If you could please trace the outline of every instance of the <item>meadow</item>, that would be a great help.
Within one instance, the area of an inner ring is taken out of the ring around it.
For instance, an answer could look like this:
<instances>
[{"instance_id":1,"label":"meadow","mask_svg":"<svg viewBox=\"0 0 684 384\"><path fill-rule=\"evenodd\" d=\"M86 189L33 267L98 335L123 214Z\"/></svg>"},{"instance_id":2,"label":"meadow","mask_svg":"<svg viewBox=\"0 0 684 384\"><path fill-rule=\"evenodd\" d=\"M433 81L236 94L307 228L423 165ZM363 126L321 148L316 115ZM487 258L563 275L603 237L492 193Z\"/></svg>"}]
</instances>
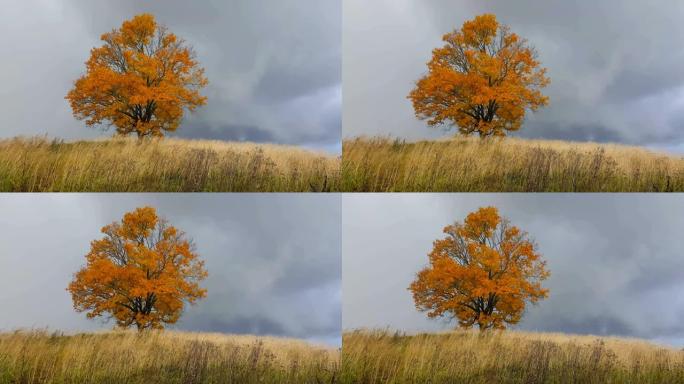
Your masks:
<instances>
[{"instance_id":1,"label":"meadow","mask_svg":"<svg viewBox=\"0 0 684 384\"><path fill-rule=\"evenodd\" d=\"M121 331L87 334L65 335L59 332L51 333L43 331L16 332L0 334L0 383L45 384L62 383L160 383L335 383L339 374L339 350L331 348L315 346L300 340L234 335L170 332L146 332L142 333Z\"/></svg>"},{"instance_id":2,"label":"meadow","mask_svg":"<svg viewBox=\"0 0 684 384\"><path fill-rule=\"evenodd\" d=\"M5 192L261 192L325 192L339 190L340 157L283 145L178 139L144 140L118 138L106 140L67 142L39 137L0 140L0 191Z\"/></svg>"},{"instance_id":3,"label":"meadow","mask_svg":"<svg viewBox=\"0 0 684 384\"><path fill-rule=\"evenodd\" d=\"M358 330L343 334L343 346L341 383L523 383L527 384L548 383L684 383L684 351L648 343L640 340L605 337L542 333L527 333L510 331L481 334L476 331L458 331L443 333L409 335L382 330Z\"/></svg>"},{"instance_id":4,"label":"meadow","mask_svg":"<svg viewBox=\"0 0 684 384\"><path fill-rule=\"evenodd\" d=\"M684 157L655 152L643 148L619 145L510 138L481 139L474 137L456 137L443 140L408 142L403 140L379 137L371 138L359 137L343 141L342 187L343 191L370 192L446 192L450 191L469 192L667 192L684 191Z\"/></svg>"}]
</instances>

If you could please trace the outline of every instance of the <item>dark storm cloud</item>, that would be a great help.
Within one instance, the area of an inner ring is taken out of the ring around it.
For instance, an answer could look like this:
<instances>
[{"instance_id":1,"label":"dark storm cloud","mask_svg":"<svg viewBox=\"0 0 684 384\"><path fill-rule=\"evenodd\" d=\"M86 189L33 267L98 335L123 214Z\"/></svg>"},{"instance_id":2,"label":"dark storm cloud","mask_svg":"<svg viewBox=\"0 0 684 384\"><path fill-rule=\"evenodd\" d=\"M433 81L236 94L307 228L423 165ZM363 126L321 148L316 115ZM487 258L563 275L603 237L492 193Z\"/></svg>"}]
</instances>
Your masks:
<instances>
[{"instance_id":1,"label":"dark storm cloud","mask_svg":"<svg viewBox=\"0 0 684 384\"><path fill-rule=\"evenodd\" d=\"M556 323L545 328L538 328L542 331L558 331L573 334L585 334L619 336L633 336L633 331L623 320L616 316L599 316L595 317L589 317L578 320L561 319Z\"/></svg>"},{"instance_id":2,"label":"dark storm cloud","mask_svg":"<svg viewBox=\"0 0 684 384\"><path fill-rule=\"evenodd\" d=\"M72 275L83 263L90 241L101 237L99 228L121 218L124 213L142 205L152 205L174 225L193 238L199 255L205 260L209 276L203 285L208 291L207 298L188 308L175 328L186 330L231 333L249 333L303 338L318 342L339 344L341 324L340 197L331 195L187 194L156 195L152 194L48 194L44 195L10 195L0 196L0 280L0 306L4 309L0 321L0 329L6 330L21 327L46 327L70 330L89 330L113 326L99 321L90 321L73 311L66 287Z\"/></svg>"},{"instance_id":3,"label":"dark storm cloud","mask_svg":"<svg viewBox=\"0 0 684 384\"><path fill-rule=\"evenodd\" d=\"M341 107L341 6L339 1L291 0L280 1L268 0L250 1L242 0L189 2L180 0L96 2L81 0L31 0L5 7L0 18L0 44L3 48L3 87L0 92L8 112L0 136L47 134L70 139L110 135L99 130L87 129L83 123L74 119L64 98L72 83L83 71L89 50L99 43L99 35L119 26L123 21L143 12L153 13L159 21L193 46L210 82L203 92L208 98L208 104L186 118L177 135L194 138L267 141L333 150L339 147L341 131L339 119Z\"/></svg>"},{"instance_id":4,"label":"dark storm cloud","mask_svg":"<svg viewBox=\"0 0 684 384\"><path fill-rule=\"evenodd\" d=\"M214 318L202 319L198 320L198 324L203 324L202 328L210 332L224 332L228 329L235 333L242 334L263 334L278 335L285 334L286 330L278 323L267 318L261 317L236 317L227 321Z\"/></svg>"},{"instance_id":5,"label":"dark storm cloud","mask_svg":"<svg viewBox=\"0 0 684 384\"><path fill-rule=\"evenodd\" d=\"M221 127L216 129L206 122L194 122L185 125L186 130L177 131L173 136L187 138L200 137L204 139L215 140L243 141L262 142L274 142L274 136L272 132L260 128L256 126L238 125L230 125Z\"/></svg>"},{"instance_id":6,"label":"dark storm cloud","mask_svg":"<svg viewBox=\"0 0 684 384\"><path fill-rule=\"evenodd\" d=\"M481 206L494 205L516 225L530 233L548 262L551 276L544 284L550 291L550 297L535 306L529 306L519 328L527 330L640 337L684 346L684 326L681 321L684 310L684 268L683 247L678 240L684 227L684 202L679 196L649 195L553 194L549 195L435 194L402 194L396 195L343 196L343 325L345 329L364 327L390 327L416 331L446 329L454 325L442 320L431 320L414 308L408 286L419 269L426 264L432 241L443 236L440 229L456 220L462 221L467 214Z\"/></svg>"},{"instance_id":7,"label":"dark storm cloud","mask_svg":"<svg viewBox=\"0 0 684 384\"><path fill-rule=\"evenodd\" d=\"M620 142L621 136L616 132L611 130L605 126L599 125L562 124L534 121L526 124L525 131L520 135L524 137L537 138L542 137L546 139L557 140L589 141L596 142Z\"/></svg>"},{"instance_id":8,"label":"dark storm cloud","mask_svg":"<svg viewBox=\"0 0 684 384\"><path fill-rule=\"evenodd\" d=\"M684 51L676 48L673 38L683 33L684 4L661 1L654 3L612 0L598 2L546 1L525 0L513 2L502 0L484 2L471 0L452 1L440 0L383 0L370 3L359 0L344 1L343 50L345 137L362 134L387 134L414 139L444 135L443 131L427 128L426 123L415 120L410 103L405 98L416 80L426 72L425 62L429 60L431 50L442 44L441 36L477 15L487 12L496 14L499 20L527 39L536 47L552 81L545 91L551 100L551 105L530 116L519 135L526 137L583 140L610 141L680 150L684 139L684 127L677 123L684 107Z\"/></svg>"}]
</instances>

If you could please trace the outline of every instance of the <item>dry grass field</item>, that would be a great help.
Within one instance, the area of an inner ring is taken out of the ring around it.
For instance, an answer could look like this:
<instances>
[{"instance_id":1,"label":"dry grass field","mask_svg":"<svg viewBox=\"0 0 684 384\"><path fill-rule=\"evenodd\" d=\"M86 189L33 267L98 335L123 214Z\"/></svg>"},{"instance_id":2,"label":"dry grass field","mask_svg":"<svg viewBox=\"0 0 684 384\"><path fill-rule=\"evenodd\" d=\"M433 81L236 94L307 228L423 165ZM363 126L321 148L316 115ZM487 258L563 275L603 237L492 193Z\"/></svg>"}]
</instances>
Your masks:
<instances>
[{"instance_id":1,"label":"dry grass field","mask_svg":"<svg viewBox=\"0 0 684 384\"><path fill-rule=\"evenodd\" d=\"M323 192L339 190L339 157L288 146L263 144L175 139L169 138L161 140L113 139L97 141L66 142L41 138L14 138L0 141L0 191L25 192L61 191L66 192L197 192L201 191L222 192L244 191L263 192Z\"/></svg>"},{"instance_id":2,"label":"dry grass field","mask_svg":"<svg viewBox=\"0 0 684 384\"><path fill-rule=\"evenodd\" d=\"M69 336L58 333L51 334L39 331L0 334L0 383L61 383L132 383L184 383L335 383L339 375L339 350L314 346L299 340L262 337L170 332L152 332L140 334L133 332L113 332L89 334L80 334Z\"/></svg>"},{"instance_id":3,"label":"dry grass field","mask_svg":"<svg viewBox=\"0 0 684 384\"><path fill-rule=\"evenodd\" d=\"M619 145L519 139L514 138L488 139L458 137L446 140L408 142L386 138L358 138L345 140L343 144L342 187L343 191L408 192L434 191L493 192L639 192L684 191L684 157L663 154L640 148Z\"/></svg>"},{"instance_id":4,"label":"dry grass field","mask_svg":"<svg viewBox=\"0 0 684 384\"><path fill-rule=\"evenodd\" d=\"M550 383L684 383L684 351L651 344L638 340L554 334L510 332L484 334L466 331L432 334L407 335L385 331L354 331L343 335L342 383L523 383L527 384Z\"/></svg>"}]
</instances>

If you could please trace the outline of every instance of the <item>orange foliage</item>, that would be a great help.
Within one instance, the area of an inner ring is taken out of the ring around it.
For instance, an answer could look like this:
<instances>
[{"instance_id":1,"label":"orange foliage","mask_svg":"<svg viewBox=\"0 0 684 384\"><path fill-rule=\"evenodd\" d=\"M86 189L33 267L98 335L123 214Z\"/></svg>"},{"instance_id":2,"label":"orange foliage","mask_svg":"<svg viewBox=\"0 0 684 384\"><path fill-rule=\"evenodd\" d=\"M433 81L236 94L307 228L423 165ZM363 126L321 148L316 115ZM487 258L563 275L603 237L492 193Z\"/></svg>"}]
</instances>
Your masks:
<instances>
[{"instance_id":1,"label":"orange foliage","mask_svg":"<svg viewBox=\"0 0 684 384\"><path fill-rule=\"evenodd\" d=\"M434 242L432 251L429 255L429 266L419 272L415 280L410 286L416 306L420 311L427 311L430 318L448 315L457 318L461 327L468 328L477 325L480 330L493 329L505 329L507 324L517 324L521 318L527 302L535 303L548 296L548 290L541 287L541 282L550 275L545 268L546 263L536 249L536 245L529 239L527 234L500 217L496 208L488 207L469 214L464 223L458 223L443 228L448 237Z\"/></svg>"},{"instance_id":2,"label":"orange foliage","mask_svg":"<svg viewBox=\"0 0 684 384\"><path fill-rule=\"evenodd\" d=\"M185 234L158 217L154 208L144 207L125 214L120 224L115 222L102 228L105 238L91 242L91 251L86 255L87 265L77 272L67 289L71 293L75 310L87 313L88 318L108 315L115 319L118 326L125 328L134 325L139 329L163 329L165 324L174 324L183 312L185 302L192 304L206 296L206 290L199 287L199 282L207 276L203 261L199 260Z\"/></svg>"},{"instance_id":3,"label":"orange foliage","mask_svg":"<svg viewBox=\"0 0 684 384\"><path fill-rule=\"evenodd\" d=\"M494 15L484 14L464 23L460 31L456 30L443 36L444 46L433 50L433 56L428 65L428 74L419 80L408 97L412 101L417 118L427 119L430 126L445 124L456 125L464 136L477 133L482 137L506 135L506 131L515 131L520 128L527 108L534 111L548 103L548 98L539 90L549 84L549 79L545 76L546 69L540 68L535 50L516 34L510 32L509 28L498 23Z\"/></svg>"},{"instance_id":4,"label":"orange foliage","mask_svg":"<svg viewBox=\"0 0 684 384\"><path fill-rule=\"evenodd\" d=\"M91 50L91 57L86 63L87 73L76 81L74 87L66 97L70 103L75 117L86 120L88 126L104 123L115 126L117 133L121 135L135 133L140 137L152 136L162 137L165 131L174 132L179 125L185 109L192 111L206 103L206 97L201 96L199 90L208 84L204 71L195 60L194 52L180 39L164 27L157 24L151 14L141 14L122 24L121 28L100 36L105 45Z\"/></svg>"}]
</instances>

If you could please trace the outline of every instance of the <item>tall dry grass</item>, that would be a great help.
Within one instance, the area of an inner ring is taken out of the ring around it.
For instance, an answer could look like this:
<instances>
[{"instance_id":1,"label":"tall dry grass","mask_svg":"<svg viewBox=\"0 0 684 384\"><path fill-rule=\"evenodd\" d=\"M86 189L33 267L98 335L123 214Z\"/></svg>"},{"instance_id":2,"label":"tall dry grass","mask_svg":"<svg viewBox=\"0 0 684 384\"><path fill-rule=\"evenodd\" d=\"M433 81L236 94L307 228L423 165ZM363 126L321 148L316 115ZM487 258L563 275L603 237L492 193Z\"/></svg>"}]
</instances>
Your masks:
<instances>
[{"instance_id":1,"label":"tall dry grass","mask_svg":"<svg viewBox=\"0 0 684 384\"><path fill-rule=\"evenodd\" d=\"M665 155L641 148L618 145L518 139L514 138L486 139L457 137L447 140L408 142L386 138L356 138L343 141L342 186L343 191L408 192L434 191L493 192L624 192L684 191L684 157Z\"/></svg>"},{"instance_id":2,"label":"tall dry grass","mask_svg":"<svg viewBox=\"0 0 684 384\"><path fill-rule=\"evenodd\" d=\"M339 157L314 152L291 146L213 141L189 140L168 138L161 140L113 139L97 141L66 142L37 137L0 140L0 191L33 192L55 191L74 192L195 192L202 191L223 192L242 191L265 192L287 191L296 192L320 192L335 191L339 189Z\"/></svg>"},{"instance_id":3,"label":"tall dry grass","mask_svg":"<svg viewBox=\"0 0 684 384\"><path fill-rule=\"evenodd\" d=\"M44 384L73 383L152 383L320 383L335 383L339 374L339 350L314 346L299 340L262 337L170 332L148 332L141 334L133 332L115 332L88 334L67 335L37 331L0 334L0 383Z\"/></svg>"},{"instance_id":4,"label":"tall dry grass","mask_svg":"<svg viewBox=\"0 0 684 384\"><path fill-rule=\"evenodd\" d=\"M526 383L684 383L684 351L655 345L639 340L556 334L510 332L498 332L483 334L478 332L458 331L448 333L408 335L386 331L366 331L360 330L343 334L342 369L341 383Z\"/></svg>"}]
</instances>

